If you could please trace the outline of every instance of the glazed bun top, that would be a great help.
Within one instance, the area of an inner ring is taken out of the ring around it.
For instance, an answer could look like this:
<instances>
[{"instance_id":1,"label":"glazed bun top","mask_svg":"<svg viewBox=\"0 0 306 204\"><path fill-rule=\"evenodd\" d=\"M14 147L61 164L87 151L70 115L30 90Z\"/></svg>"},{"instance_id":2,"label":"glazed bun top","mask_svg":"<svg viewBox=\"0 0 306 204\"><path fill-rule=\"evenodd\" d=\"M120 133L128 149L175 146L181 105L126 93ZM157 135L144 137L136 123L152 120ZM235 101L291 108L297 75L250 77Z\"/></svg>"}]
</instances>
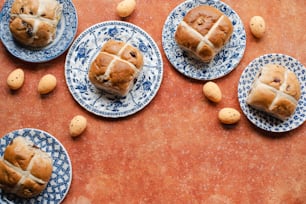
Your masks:
<instances>
[{"instance_id":1,"label":"glazed bun top","mask_svg":"<svg viewBox=\"0 0 306 204\"><path fill-rule=\"evenodd\" d=\"M257 109L262 110L279 119L285 120L294 114L300 98L301 94L301 88L300 83L295 73L291 71L285 67L277 64L267 64L262 67L257 74L253 82L247 98L247 103L251 106Z\"/></svg>"},{"instance_id":2,"label":"glazed bun top","mask_svg":"<svg viewBox=\"0 0 306 204\"><path fill-rule=\"evenodd\" d=\"M33 144L33 142L21 136L19 136L14 139L11 142L6 148L3 156L0 160L0 188L7 192L15 194L21 197L28 198L36 196L42 192L45 188L51 177L53 168L53 162L51 156Z\"/></svg>"},{"instance_id":3,"label":"glazed bun top","mask_svg":"<svg viewBox=\"0 0 306 204\"><path fill-rule=\"evenodd\" d=\"M62 5L55 0L15 0L12 5L11 10L10 30L14 38L20 43L27 46L32 47L43 47L49 44L54 40L56 33L58 23L61 17L62 9Z\"/></svg>"},{"instance_id":4,"label":"glazed bun top","mask_svg":"<svg viewBox=\"0 0 306 204\"><path fill-rule=\"evenodd\" d=\"M210 6L202 5L197 7L190 10L183 19L183 20L178 26L175 35L175 39L179 46L190 53L197 58L204 62L208 62L212 60L217 53L221 50L223 46L227 43L231 36L233 31L233 26L230 20L227 16L217 9Z\"/></svg>"},{"instance_id":5,"label":"glazed bun top","mask_svg":"<svg viewBox=\"0 0 306 204\"><path fill-rule=\"evenodd\" d=\"M98 54L91 64L88 75L90 82L98 88L115 95L121 96L125 96L130 90L134 86L134 81L138 76L143 67L144 61L143 56L139 49L126 42L114 40L108 40L103 46Z\"/></svg>"}]
</instances>

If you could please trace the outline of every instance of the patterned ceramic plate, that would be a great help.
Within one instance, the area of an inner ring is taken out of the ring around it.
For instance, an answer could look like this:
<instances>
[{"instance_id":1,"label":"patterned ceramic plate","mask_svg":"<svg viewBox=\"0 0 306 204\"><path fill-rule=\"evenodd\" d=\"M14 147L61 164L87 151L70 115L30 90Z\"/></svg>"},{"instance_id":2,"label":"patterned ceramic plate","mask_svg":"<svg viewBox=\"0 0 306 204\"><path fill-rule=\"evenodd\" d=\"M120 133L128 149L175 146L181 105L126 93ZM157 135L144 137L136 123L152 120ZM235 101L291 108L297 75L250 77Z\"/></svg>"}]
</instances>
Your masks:
<instances>
[{"instance_id":1,"label":"patterned ceramic plate","mask_svg":"<svg viewBox=\"0 0 306 204\"><path fill-rule=\"evenodd\" d=\"M300 62L293 58L289 56L281 54L268 54L259 57L255 59L247 66L243 72L239 81L238 90L238 97L240 105L244 113L250 121L258 127L265 130L273 132L286 132L298 127L303 124L306 119L306 69ZM294 72L298 78L300 82L302 93L296 110L293 116L286 120L287 121L282 121L275 118L253 108L246 104L246 99L249 91L257 73L262 66L270 63L279 64L286 67L290 70Z\"/></svg>"},{"instance_id":2,"label":"patterned ceramic plate","mask_svg":"<svg viewBox=\"0 0 306 204\"><path fill-rule=\"evenodd\" d=\"M39 203L50 204L61 203L65 197L69 190L71 182L72 176L72 168L70 159L68 154L63 145L54 137L48 133L41 130L29 128L16 130L6 135L0 139L0 153L2 158L5 149L8 145L14 138L18 136L22 136L29 139L36 145L43 150L50 154L53 160L53 172L50 180L46 188L41 194L36 197L29 199L25 199L19 198L11 194L7 194L0 190L0 203L4 203L11 204L15 203L22 204L27 204L29 203L34 204Z\"/></svg>"},{"instance_id":3,"label":"patterned ceramic plate","mask_svg":"<svg viewBox=\"0 0 306 204\"><path fill-rule=\"evenodd\" d=\"M169 15L165 22L162 33L162 40L163 48L168 59L175 69L184 75L197 80L210 80L222 77L229 73L238 65L244 54L246 43L246 35L243 24L239 16L227 5L221 1L213 0L187 0L176 7ZM232 22L234 27L233 33L229 41L210 63L203 63L190 57L179 47L175 41L174 36L178 25L189 10L190 10L200 5L207 5L215 7L227 15Z\"/></svg>"},{"instance_id":4,"label":"patterned ceramic plate","mask_svg":"<svg viewBox=\"0 0 306 204\"><path fill-rule=\"evenodd\" d=\"M140 28L130 23L119 21L107 21L102 23L94 25L83 32L75 41L69 50L66 58L65 71L66 82L71 93L77 102L88 111L100 116L115 118L127 116L137 112L146 106L155 96L161 84L163 72L163 65L161 55L157 46L151 37L144 31ZM88 70L92 61L100 50L103 43L110 39L113 39L128 42L139 49L144 54L144 64L143 69L129 94L125 97L116 97L110 94L103 92L95 87L88 79Z\"/></svg>"},{"instance_id":5,"label":"patterned ceramic plate","mask_svg":"<svg viewBox=\"0 0 306 204\"><path fill-rule=\"evenodd\" d=\"M71 0L58 0L63 6L63 13L57 28L56 37L54 41L49 45L43 48L39 49L33 49L25 47L15 41L9 29L10 13L11 6L14 0L7 0L4 5L1 13L0 20L0 37L4 45L9 52L14 56L20 59L28 62L39 63L49 61L59 56L66 51L72 42L77 30L78 22L76 10Z\"/></svg>"}]
</instances>

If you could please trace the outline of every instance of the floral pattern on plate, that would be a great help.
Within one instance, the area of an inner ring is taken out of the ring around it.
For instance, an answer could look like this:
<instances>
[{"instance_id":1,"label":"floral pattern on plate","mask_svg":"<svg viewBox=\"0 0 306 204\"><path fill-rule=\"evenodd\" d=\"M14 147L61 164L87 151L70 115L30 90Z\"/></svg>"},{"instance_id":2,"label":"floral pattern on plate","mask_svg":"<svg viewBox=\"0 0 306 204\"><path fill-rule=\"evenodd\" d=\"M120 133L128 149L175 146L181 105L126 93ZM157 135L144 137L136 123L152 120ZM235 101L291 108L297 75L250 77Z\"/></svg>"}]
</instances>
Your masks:
<instances>
[{"instance_id":1,"label":"floral pattern on plate","mask_svg":"<svg viewBox=\"0 0 306 204\"><path fill-rule=\"evenodd\" d=\"M8 145L15 137L20 136L27 138L44 151L46 151L52 157L53 161L53 170L50 181L43 192L37 196L32 198L27 199L19 198L12 194L4 193L0 188L0 203L3 204L13 204L11 203L26 204L30 203L34 204L38 203L51 204L57 204L62 202L67 194L69 190L71 184L72 176L72 168L70 159L68 154L66 150L62 144L54 137L48 133L44 131L36 129L30 128L24 128L9 133L0 139L0 152L2 157L5 149Z\"/></svg>"},{"instance_id":2,"label":"floral pattern on plate","mask_svg":"<svg viewBox=\"0 0 306 204\"><path fill-rule=\"evenodd\" d=\"M244 54L246 43L246 33L242 21L235 11L223 2L215 0L187 0L179 5L170 13L165 22L162 33L162 42L163 48L168 59L175 69L184 75L191 78L199 80L210 80L222 77L230 73L238 65ZM178 25L182 20L188 11L200 5L208 5L216 8L223 12L232 22L234 28L233 33L229 41L210 63L204 63L189 56L176 44L174 36Z\"/></svg>"},{"instance_id":3,"label":"floral pattern on plate","mask_svg":"<svg viewBox=\"0 0 306 204\"><path fill-rule=\"evenodd\" d=\"M83 32L75 41L69 50L66 58L65 71L66 82L71 93L75 100L84 108L90 112L100 116L113 118L124 117L135 113L144 108L155 96L161 84L163 72L163 65L161 55L156 44L148 34L140 28L130 23L119 21L107 21L92 26ZM144 66L135 83L131 91L124 97L119 97L109 94L98 89L88 80L88 71L91 63L106 41L111 39L127 42L140 50L144 57Z\"/></svg>"},{"instance_id":4,"label":"floral pattern on plate","mask_svg":"<svg viewBox=\"0 0 306 204\"><path fill-rule=\"evenodd\" d=\"M241 76L239 81L238 88L238 99L241 107L243 111L246 116L253 124L262 129L267 131L276 132L284 132L289 131L298 127L304 123L306 119L306 70L304 66L297 60L289 56L282 54L273 53L261 56L255 59L246 67ZM249 91L254 80L260 68L266 64L278 64L284 66L295 73L299 80L301 87L301 96L299 100L298 105L295 112L293 116L286 120L282 121L271 116L270 116L262 111L257 110L251 107L246 103L246 99Z\"/></svg>"},{"instance_id":5,"label":"floral pattern on plate","mask_svg":"<svg viewBox=\"0 0 306 204\"><path fill-rule=\"evenodd\" d=\"M0 37L4 45L9 52L14 56L24 61L38 63L49 61L58 57L62 54L68 49L72 42L74 38L77 31L78 24L78 20L76 10L71 0L58 0L63 6L63 11L62 16L59 23L57 27L56 36L53 42L49 45L45 47L37 49L23 46L14 40L9 28L10 16L10 10L14 0L7 0L5 3L1 12L0 21Z\"/></svg>"}]
</instances>

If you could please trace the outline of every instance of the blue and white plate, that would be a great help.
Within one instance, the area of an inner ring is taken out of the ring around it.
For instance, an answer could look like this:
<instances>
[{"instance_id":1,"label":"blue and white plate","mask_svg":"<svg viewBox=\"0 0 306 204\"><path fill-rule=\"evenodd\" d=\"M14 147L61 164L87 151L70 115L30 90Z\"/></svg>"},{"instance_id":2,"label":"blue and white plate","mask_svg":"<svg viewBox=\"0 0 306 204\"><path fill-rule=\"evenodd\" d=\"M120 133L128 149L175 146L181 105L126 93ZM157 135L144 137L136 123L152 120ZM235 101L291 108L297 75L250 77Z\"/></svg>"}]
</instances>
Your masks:
<instances>
[{"instance_id":1,"label":"blue and white plate","mask_svg":"<svg viewBox=\"0 0 306 204\"><path fill-rule=\"evenodd\" d=\"M191 78L199 80L210 80L222 77L228 74L238 65L244 54L246 43L246 33L242 21L235 11L223 2L215 0L187 0L179 5L170 13L165 22L162 33L162 42L163 48L168 59L175 69L184 75ZM183 19L187 12L200 5L208 5L218 9L228 16L232 23L234 28L233 33L229 41L210 63L204 63L189 56L178 46L174 38L177 26Z\"/></svg>"},{"instance_id":2,"label":"blue and white plate","mask_svg":"<svg viewBox=\"0 0 306 204\"><path fill-rule=\"evenodd\" d=\"M247 66L243 72L239 81L238 88L238 99L241 107L244 113L249 120L258 127L264 130L274 132L284 132L289 131L298 127L304 123L306 119L306 70L304 66L297 60L289 56L282 54L267 54L259 57L255 59ZM284 121L279 120L267 114L262 111L257 110L251 107L246 103L246 99L249 91L257 73L258 73L259 69L266 64L272 64L278 64L284 66L295 73L299 80L301 88L301 97L299 100L297 108L293 116L288 119Z\"/></svg>"},{"instance_id":3,"label":"blue and white plate","mask_svg":"<svg viewBox=\"0 0 306 204\"><path fill-rule=\"evenodd\" d=\"M36 49L23 46L14 40L9 28L10 16L10 10L14 0L7 0L5 3L1 12L0 21L0 37L4 45L9 52L14 56L24 61L38 63L49 61L58 57L68 49L72 42L74 38L77 31L78 22L77 13L75 8L71 0L58 0L63 6L63 13L57 28L56 36L53 42L49 45L43 48Z\"/></svg>"},{"instance_id":4,"label":"blue and white plate","mask_svg":"<svg viewBox=\"0 0 306 204\"><path fill-rule=\"evenodd\" d=\"M154 97L158 91L162 81L163 71L163 65L160 52L154 40L144 31L140 28L130 23L119 21L107 21L92 26L83 32L75 41L70 48L66 58L65 71L66 82L71 93L75 100L85 109L97 115L106 117L115 118L127 116L135 113L145 107ZM140 50L144 57L144 66L133 87L126 97L117 97L106 93L96 88L88 79L88 72L91 62L100 50L105 42L111 39L127 42Z\"/></svg>"},{"instance_id":5,"label":"blue and white plate","mask_svg":"<svg viewBox=\"0 0 306 204\"><path fill-rule=\"evenodd\" d=\"M44 151L48 153L52 157L53 161L53 170L50 181L43 192L39 195L33 198L26 199L20 198L12 194L5 193L0 188L0 204L10 204L14 203L23 204L29 204L27 203L35 204L42 203L46 204L61 203L67 194L69 190L71 184L72 176L72 168L70 159L68 154L63 145L54 137L48 133L41 130L30 128L24 128L9 133L0 139L0 153L2 157L6 148L12 140L18 136L21 136L27 138L33 142L37 146Z\"/></svg>"}]
</instances>

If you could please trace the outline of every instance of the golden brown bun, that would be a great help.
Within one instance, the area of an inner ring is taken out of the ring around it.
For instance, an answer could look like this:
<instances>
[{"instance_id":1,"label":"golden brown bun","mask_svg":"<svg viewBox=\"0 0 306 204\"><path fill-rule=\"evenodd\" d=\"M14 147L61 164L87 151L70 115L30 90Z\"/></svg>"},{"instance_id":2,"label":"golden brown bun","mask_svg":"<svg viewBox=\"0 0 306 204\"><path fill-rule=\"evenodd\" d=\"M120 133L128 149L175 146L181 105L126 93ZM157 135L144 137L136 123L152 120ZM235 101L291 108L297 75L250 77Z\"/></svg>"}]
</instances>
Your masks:
<instances>
[{"instance_id":1,"label":"golden brown bun","mask_svg":"<svg viewBox=\"0 0 306 204\"><path fill-rule=\"evenodd\" d=\"M253 83L247 98L247 104L248 104L255 108L266 112L273 116L282 120L286 120L288 118L294 113L301 95L301 90L299 81L295 74L291 71L280 65L269 64L262 67L258 73Z\"/></svg>"},{"instance_id":2,"label":"golden brown bun","mask_svg":"<svg viewBox=\"0 0 306 204\"><path fill-rule=\"evenodd\" d=\"M179 46L183 49L190 53L197 58L204 62L208 62L212 60L217 53L218 53L231 37L233 30L233 26L229 18L216 8L210 6L202 5L189 11L183 19L183 21L179 24L175 33L175 39Z\"/></svg>"},{"instance_id":3,"label":"golden brown bun","mask_svg":"<svg viewBox=\"0 0 306 204\"><path fill-rule=\"evenodd\" d=\"M45 152L41 150L30 141L23 137L19 136L12 140L11 142L6 148L3 156L0 160L0 188L7 192L12 193L24 198L28 198L36 196L40 194L45 188L51 177L53 165L51 164L53 163L51 157Z\"/></svg>"},{"instance_id":4,"label":"golden brown bun","mask_svg":"<svg viewBox=\"0 0 306 204\"><path fill-rule=\"evenodd\" d=\"M14 38L19 42L24 45L32 47L43 47L49 44L54 40L58 23L60 19L62 10L62 6L55 0L15 0L12 5L11 11L10 30Z\"/></svg>"},{"instance_id":5,"label":"golden brown bun","mask_svg":"<svg viewBox=\"0 0 306 204\"><path fill-rule=\"evenodd\" d=\"M125 96L133 86L134 82L142 68L143 64L143 56L141 52L136 48L124 42L112 40L108 40L103 46L100 52L94 60L91 65L89 71L89 78L93 85L94 85L98 88L110 93L121 96Z\"/></svg>"}]
</instances>

